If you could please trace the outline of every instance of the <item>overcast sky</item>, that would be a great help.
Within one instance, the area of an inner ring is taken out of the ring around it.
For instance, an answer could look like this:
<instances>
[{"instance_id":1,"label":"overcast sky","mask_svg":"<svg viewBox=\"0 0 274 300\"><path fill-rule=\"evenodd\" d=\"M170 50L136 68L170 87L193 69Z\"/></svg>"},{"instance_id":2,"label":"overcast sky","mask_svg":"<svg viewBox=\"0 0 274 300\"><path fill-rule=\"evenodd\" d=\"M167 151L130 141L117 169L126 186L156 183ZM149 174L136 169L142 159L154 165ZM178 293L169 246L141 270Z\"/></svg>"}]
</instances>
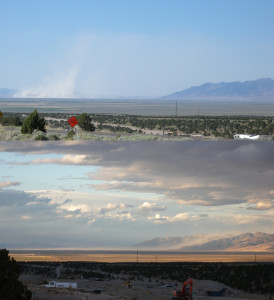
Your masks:
<instances>
[{"instance_id":1,"label":"overcast sky","mask_svg":"<svg viewBox=\"0 0 274 300\"><path fill-rule=\"evenodd\" d=\"M84 95L90 97L115 97L124 96L153 97L162 96L207 82L221 82L253 80L264 77L274 78L274 37L273 33L274 23L274 0L174 0L170 1L162 0L57 0L38 1L34 0L0 0L1 13L0 22L0 63L1 67L0 78L0 87L21 89L17 96L25 97L70 97Z\"/></svg>"},{"instance_id":2,"label":"overcast sky","mask_svg":"<svg viewBox=\"0 0 274 300\"><path fill-rule=\"evenodd\" d=\"M1 170L0 183L0 247L26 247L125 248L158 237L199 236L204 237L234 235L247 232L260 232L273 233L274 165L274 143L265 142L192 142L97 142L93 143L77 142L41 142L0 142L0 166Z\"/></svg>"}]
</instances>

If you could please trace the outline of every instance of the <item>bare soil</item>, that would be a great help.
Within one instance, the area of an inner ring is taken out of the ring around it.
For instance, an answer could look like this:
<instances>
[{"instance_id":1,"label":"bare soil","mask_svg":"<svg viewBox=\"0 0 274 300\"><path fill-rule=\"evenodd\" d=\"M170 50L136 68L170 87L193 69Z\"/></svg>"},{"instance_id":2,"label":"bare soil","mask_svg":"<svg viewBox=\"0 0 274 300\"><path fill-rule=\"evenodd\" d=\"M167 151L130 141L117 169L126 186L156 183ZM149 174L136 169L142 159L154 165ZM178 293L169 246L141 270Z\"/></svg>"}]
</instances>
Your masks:
<instances>
[{"instance_id":1,"label":"bare soil","mask_svg":"<svg viewBox=\"0 0 274 300\"><path fill-rule=\"evenodd\" d=\"M181 282L171 282L161 281L156 278L141 278L130 282L132 286L128 287L126 283L127 279L122 276L118 276L114 279L107 281L85 280L86 279L72 281L77 283L78 289L56 288L50 288L42 286L51 279L35 275L22 275L20 278L28 287L33 293L33 299L40 300L106 300L110 299L147 300L153 299L162 300L171 299L173 289L179 290L181 287ZM270 299L267 296L248 294L241 292L216 281L206 280L198 280L194 279L193 286L193 300L208 300L212 297L207 296L207 290L217 291L223 288L227 288L224 297L213 297L213 299L218 300L259 299ZM100 294L95 293L96 290L101 290ZM168 284L174 287L164 287ZM58 280L62 282L66 280Z\"/></svg>"}]
</instances>

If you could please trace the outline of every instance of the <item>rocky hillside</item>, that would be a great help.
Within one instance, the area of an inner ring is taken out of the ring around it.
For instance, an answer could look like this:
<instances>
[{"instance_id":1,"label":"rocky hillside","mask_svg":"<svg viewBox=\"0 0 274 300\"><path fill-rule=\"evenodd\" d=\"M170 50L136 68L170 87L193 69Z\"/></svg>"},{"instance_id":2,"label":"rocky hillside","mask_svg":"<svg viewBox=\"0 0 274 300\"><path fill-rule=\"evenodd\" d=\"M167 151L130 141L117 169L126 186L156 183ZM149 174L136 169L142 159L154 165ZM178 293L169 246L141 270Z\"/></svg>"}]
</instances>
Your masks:
<instances>
[{"instance_id":1,"label":"rocky hillside","mask_svg":"<svg viewBox=\"0 0 274 300\"><path fill-rule=\"evenodd\" d=\"M240 235L234 236L230 238L226 238L214 240L209 242L186 247L182 247L181 250L209 251L223 250L226 251L274 251L274 234L258 233L253 234L251 233L246 233Z\"/></svg>"},{"instance_id":2,"label":"rocky hillside","mask_svg":"<svg viewBox=\"0 0 274 300\"><path fill-rule=\"evenodd\" d=\"M136 245L140 248L147 249L160 249L164 250L171 249L175 250L196 251L253 251L258 252L265 251L270 252L274 251L274 234L268 234L259 232L254 234L250 233L246 233L234 236L228 236L224 237L218 236L208 236L201 234L190 236L168 237L160 237L150 240L145 241Z\"/></svg>"},{"instance_id":3,"label":"rocky hillside","mask_svg":"<svg viewBox=\"0 0 274 300\"><path fill-rule=\"evenodd\" d=\"M274 80L267 78L263 78L258 80L241 82L217 83L206 83L202 85L193 87L180 91L174 93L170 95L163 97L167 99L198 100L237 100L268 101L274 101Z\"/></svg>"}]
</instances>

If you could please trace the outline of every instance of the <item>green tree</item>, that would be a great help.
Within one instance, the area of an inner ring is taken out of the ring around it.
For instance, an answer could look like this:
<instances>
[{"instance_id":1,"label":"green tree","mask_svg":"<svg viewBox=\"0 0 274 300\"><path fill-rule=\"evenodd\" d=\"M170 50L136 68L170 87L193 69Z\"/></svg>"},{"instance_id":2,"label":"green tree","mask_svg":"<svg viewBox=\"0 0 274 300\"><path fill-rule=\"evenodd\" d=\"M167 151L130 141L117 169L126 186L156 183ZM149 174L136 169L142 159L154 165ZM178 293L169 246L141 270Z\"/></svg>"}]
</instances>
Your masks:
<instances>
[{"instance_id":1,"label":"green tree","mask_svg":"<svg viewBox=\"0 0 274 300\"><path fill-rule=\"evenodd\" d=\"M88 131L93 131L95 130L95 126L92 122L91 124L91 117L86 113L84 113L78 116L77 117L78 124L83 130Z\"/></svg>"},{"instance_id":2,"label":"green tree","mask_svg":"<svg viewBox=\"0 0 274 300\"><path fill-rule=\"evenodd\" d=\"M46 132L45 126L45 122L46 123L44 118L39 116L36 109L33 112L28 115L28 116L24 121L21 128L21 132L24 134L30 133L28 134L30 134L36 129L43 132Z\"/></svg>"},{"instance_id":3,"label":"green tree","mask_svg":"<svg viewBox=\"0 0 274 300\"><path fill-rule=\"evenodd\" d=\"M0 292L1 300L30 300L32 297L32 292L25 287L18 279L20 272L20 267L15 260L8 255L9 251L5 249L0 249Z\"/></svg>"},{"instance_id":4,"label":"green tree","mask_svg":"<svg viewBox=\"0 0 274 300\"><path fill-rule=\"evenodd\" d=\"M73 140L73 138L75 134L76 133L72 130L70 130L67 134L66 139L69 140Z\"/></svg>"}]
</instances>

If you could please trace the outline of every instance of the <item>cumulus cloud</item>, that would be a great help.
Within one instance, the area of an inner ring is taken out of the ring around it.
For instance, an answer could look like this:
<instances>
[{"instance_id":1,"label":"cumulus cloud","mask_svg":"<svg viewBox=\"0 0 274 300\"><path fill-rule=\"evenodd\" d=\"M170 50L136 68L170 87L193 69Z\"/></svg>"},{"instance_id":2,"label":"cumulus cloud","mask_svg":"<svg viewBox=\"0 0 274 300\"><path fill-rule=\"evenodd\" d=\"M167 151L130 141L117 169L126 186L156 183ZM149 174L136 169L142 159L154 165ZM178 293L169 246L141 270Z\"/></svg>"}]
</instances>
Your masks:
<instances>
[{"instance_id":1,"label":"cumulus cloud","mask_svg":"<svg viewBox=\"0 0 274 300\"><path fill-rule=\"evenodd\" d=\"M5 182L0 182L0 188L13 186L17 186L21 184L19 182L15 182L7 181Z\"/></svg>"},{"instance_id":2,"label":"cumulus cloud","mask_svg":"<svg viewBox=\"0 0 274 300\"><path fill-rule=\"evenodd\" d=\"M74 204L70 202L71 203L67 203L59 206L59 208L60 208L67 211L72 212L81 212L85 213L90 211L90 209L87 205L83 204Z\"/></svg>"},{"instance_id":3,"label":"cumulus cloud","mask_svg":"<svg viewBox=\"0 0 274 300\"><path fill-rule=\"evenodd\" d=\"M146 202L142 203L138 208L138 211L142 213L145 213L158 211L162 211L166 210L166 206L159 206L156 202L152 203L148 202Z\"/></svg>"},{"instance_id":4,"label":"cumulus cloud","mask_svg":"<svg viewBox=\"0 0 274 300\"><path fill-rule=\"evenodd\" d=\"M117 214L113 217L117 220L123 221L122 220L134 221L136 220L133 215L129 212L123 212L118 214Z\"/></svg>"},{"instance_id":5,"label":"cumulus cloud","mask_svg":"<svg viewBox=\"0 0 274 300\"><path fill-rule=\"evenodd\" d=\"M273 194L271 189L268 193L267 191L259 194L258 193L254 193L247 196L246 199L249 205L250 204L247 209L258 210L268 210L273 208L274 206L274 199Z\"/></svg>"},{"instance_id":6,"label":"cumulus cloud","mask_svg":"<svg viewBox=\"0 0 274 300\"><path fill-rule=\"evenodd\" d=\"M125 204L121 203L121 204L112 203L108 203L104 208L100 209L100 212L98 213L102 214L106 214L108 212L115 210L119 208L125 208Z\"/></svg>"},{"instance_id":7,"label":"cumulus cloud","mask_svg":"<svg viewBox=\"0 0 274 300\"><path fill-rule=\"evenodd\" d=\"M168 222L172 223L177 222L181 222L191 218L189 214L190 213L180 213L172 217L166 216L159 216L161 215L157 213L154 217L148 217L148 220L152 221L156 223L161 222Z\"/></svg>"},{"instance_id":8,"label":"cumulus cloud","mask_svg":"<svg viewBox=\"0 0 274 300\"><path fill-rule=\"evenodd\" d=\"M27 162L11 162L11 164L24 165L32 165L30 164L37 165L47 164L74 165L86 165L90 164L90 165L94 163L94 159L93 161L90 156L86 155L72 155L68 154L58 158L51 158L39 159L35 159L31 161Z\"/></svg>"},{"instance_id":9,"label":"cumulus cloud","mask_svg":"<svg viewBox=\"0 0 274 300\"><path fill-rule=\"evenodd\" d=\"M267 200L259 201L256 205L256 209L259 210L264 210L273 208L273 200L271 199L265 199Z\"/></svg>"}]
</instances>

